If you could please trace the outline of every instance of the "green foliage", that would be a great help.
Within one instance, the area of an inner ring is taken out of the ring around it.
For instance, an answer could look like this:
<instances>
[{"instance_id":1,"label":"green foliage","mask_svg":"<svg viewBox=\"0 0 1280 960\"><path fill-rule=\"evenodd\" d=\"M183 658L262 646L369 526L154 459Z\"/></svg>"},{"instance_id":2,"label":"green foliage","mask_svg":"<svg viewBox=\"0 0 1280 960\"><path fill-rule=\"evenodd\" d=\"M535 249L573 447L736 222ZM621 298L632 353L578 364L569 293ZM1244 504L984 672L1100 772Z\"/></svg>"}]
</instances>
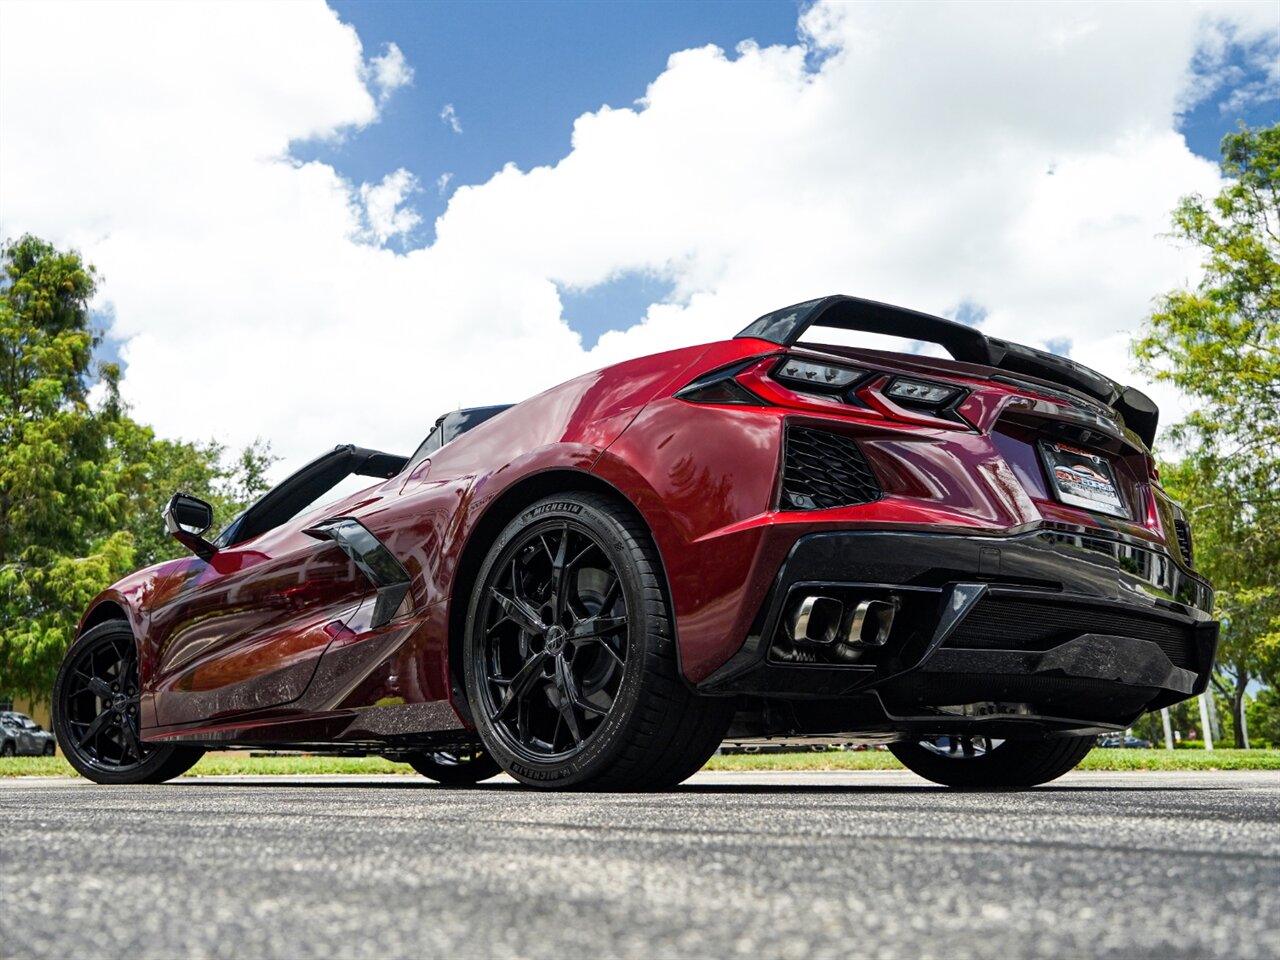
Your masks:
<instances>
[{"instance_id":1,"label":"green foliage","mask_svg":"<svg viewBox=\"0 0 1280 960\"><path fill-rule=\"evenodd\" d=\"M1246 713L1251 746L1257 746L1263 743L1280 744L1280 691L1273 686L1261 689L1256 696L1251 699L1246 708Z\"/></svg>"},{"instance_id":2,"label":"green foliage","mask_svg":"<svg viewBox=\"0 0 1280 960\"><path fill-rule=\"evenodd\" d=\"M1219 459L1194 451L1178 463L1161 467L1165 488L1186 507L1193 523L1198 567L1217 589L1216 613L1224 621L1219 650L1219 688L1234 700L1241 692L1241 685L1258 676L1275 683L1280 655L1280 540L1273 532L1280 527L1280 498L1261 496L1255 485L1223 468ZM1232 713L1240 708L1233 702Z\"/></svg>"},{"instance_id":3,"label":"green foliage","mask_svg":"<svg viewBox=\"0 0 1280 960\"><path fill-rule=\"evenodd\" d=\"M1133 347L1141 369L1158 379L1174 384L1197 403L1195 411L1169 433L1184 455L1179 462L1161 467L1166 488L1187 507L1194 526L1200 570L1217 587L1218 614L1226 619L1215 685L1231 701L1231 727L1242 746L1239 720L1249 680L1260 677L1275 685L1280 671L1280 539L1274 535L1280 520L1280 125L1258 130L1245 129L1224 139L1222 169L1231 182L1210 202L1199 196L1185 197L1173 215L1173 236L1202 250L1203 276L1196 287L1162 295Z\"/></svg>"},{"instance_id":4,"label":"green foliage","mask_svg":"<svg viewBox=\"0 0 1280 960\"><path fill-rule=\"evenodd\" d=\"M179 548L164 535L158 512L171 494L181 488L212 501L226 519L265 486L263 474L272 459L261 443L247 449L230 469L223 469L221 446L155 439L151 429L132 420L118 394L119 369L113 364L93 364L93 350L99 340L91 326L88 305L98 286L97 272L76 253L59 251L41 239L25 236L0 248L0 495L0 694L46 698L62 655L88 602L104 587L134 567L177 555Z\"/></svg>"},{"instance_id":5,"label":"green foliage","mask_svg":"<svg viewBox=\"0 0 1280 960\"><path fill-rule=\"evenodd\" d=\"M1172 431L1175 439L1215 458L1225 471L1240 471L1257 490L1276 491L1280 458L1280 125L1260 130L1244 129L1223 139L1223 173L1232 180L1212 202L1198 196L1185 197L1173 215L1173 237L1202 249L1204 275L1195 289L1172 291L1162 296L1134 348L1141 369L1159 380L1173 383L1198 402L1198 409Z\"/></svg>"}]
</instances>

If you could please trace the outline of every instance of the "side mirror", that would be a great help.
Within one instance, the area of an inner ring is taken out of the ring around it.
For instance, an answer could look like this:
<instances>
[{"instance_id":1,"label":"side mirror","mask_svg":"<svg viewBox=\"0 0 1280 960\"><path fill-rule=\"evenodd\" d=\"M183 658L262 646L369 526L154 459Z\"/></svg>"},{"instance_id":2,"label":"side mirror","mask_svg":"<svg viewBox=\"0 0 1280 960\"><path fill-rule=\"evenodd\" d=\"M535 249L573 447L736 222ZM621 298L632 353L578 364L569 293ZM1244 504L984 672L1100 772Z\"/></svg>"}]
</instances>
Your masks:
<instances>
[{"instance_id":1,"label":"side mirror","mask_svg":"<svg viewBox=\"0 0 1280 960\"><path fill-rule=\"evenodd\" d=\"M213 520L213 508L209 503L188 494L178 493L171 498L163 511L166 527L171 536L203 559L209 559L216 551L216 547L202 536L211 527Z\"/></svg>"}]
</instances>

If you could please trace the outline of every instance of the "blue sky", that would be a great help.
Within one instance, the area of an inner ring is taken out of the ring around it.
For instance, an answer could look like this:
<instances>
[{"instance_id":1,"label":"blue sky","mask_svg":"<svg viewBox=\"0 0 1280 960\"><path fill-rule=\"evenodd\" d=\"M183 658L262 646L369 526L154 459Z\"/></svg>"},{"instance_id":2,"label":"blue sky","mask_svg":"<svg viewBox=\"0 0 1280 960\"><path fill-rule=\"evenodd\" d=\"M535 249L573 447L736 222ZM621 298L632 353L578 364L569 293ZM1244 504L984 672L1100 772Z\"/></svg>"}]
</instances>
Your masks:
<instances>
[{"instance_id":1,"label":"blue sky","mask_svg":"<svg viewBox=\"0 0 1280 960\"><path fill-rule=\"evenodd\" d=\"M617 2L562 0L461 2L454 0L427 2L347 0L330 4L359 33L368 55L393 42L398 45L415 72L413 87L396 92L379 122L338 146L299 144L295 156L322 158L353 179L374 181L398 165L414 170L425 183L445 173L453 174L452 185L483 182L509 161L523 169L556 163L568 153L574 118L605 105L625 108L644 95L647 84L662 72L671 52L712 44L730 50L747 38L764 45L795 42L798 11L794 0L728 0ZM427 219L414 242L430 242L430 211L444 212L444 198L423 196L416 203ZM463 131L459 135L439 116L446 104L452 104Z\"/></svg>"},{"instance_id":2,"label":"blue sky","mask_svg":"<svg viewBox=\"0 0 1280 960\"><path fill-rule=\"evenodd\" d=\"M647 0L643 2L576 0L504 0L427 2L346 0L331 4L344 21L355 26L369 53L395 42L415 71L413 87L397 92L378 123L341 144L299 143L292 153L301 159L323 159L352 180L375 182L388 169L403 167L414 170L425 190L413 199L424 220L404 241L407 246L425 245L434 239L434 218L444 212L450 191L460 184L484 182L509 161L523 169L554 164L568 154L574 119L604 105L628 108L663 70L671 52L713 44L730 51L746 39L764 46L796 42L798 6L794 0ZM623 329L641 318L647 306L668 296L672 285L657 277L630 273L586 291L561 290L566 320L589 348L606 329ZM446 105L453 105L461 134L440 116ZM450 179L442 191L436 181L445 174Z\"/></svg>"},{"instance_id":3,"label":"blue sky","mask_svg":"<svg viewBox=\"0 0 1280 960\"><path fill-rule=\"evenodd\" d=\"M338 143L311 142L294 145L296 158L323 160L354 182L376 182L388 170L404 166L419 176L423 190L412 199L424 221L394 244L409 249L433 242L435 218L444 212L450 194L458 185L484 182L509 162L523 169L554 164L568 154L574 119L603 105L625 108L644 95L647 84L660 74L672 52L712 44L729 51L748 39L762 46L796 43L800 4L792 0L643 0L482 0L436 0L432 2L342 0L329 4L358 32L369 57L395 42L415 72L412 86L397 91L384 108L380 121ZM649 304L667 297L672 285L658 277L629 273L585 291L561 290L566 320L590 348L606 329L624 329L641 318ZM1217 69L1231 78L1183 116L1180 128L1193 152L1216 161L1220 139L1240 121L1255 125L1275 122L1280 115L1274 100L1231 109L1227 105L1233 91L1262 79L1259 65L1248 63L1247 51L1235 46ZM460 132L440 115L451 104Z\"/></svg>"}]
</instances>

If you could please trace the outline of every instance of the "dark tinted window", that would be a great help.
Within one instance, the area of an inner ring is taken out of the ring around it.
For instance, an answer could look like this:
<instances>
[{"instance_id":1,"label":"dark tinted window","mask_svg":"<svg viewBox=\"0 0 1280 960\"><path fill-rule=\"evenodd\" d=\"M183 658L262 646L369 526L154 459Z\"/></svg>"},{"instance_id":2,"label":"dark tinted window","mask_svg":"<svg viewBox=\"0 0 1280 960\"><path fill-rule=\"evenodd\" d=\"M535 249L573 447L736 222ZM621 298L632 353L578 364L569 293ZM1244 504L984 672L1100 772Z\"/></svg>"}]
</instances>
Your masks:
<instances>
[{"instance_id":1,"label":"dark tinted window","mask_svg":"<svg viewBox=\"0 0 1280 960\"><path fill-rule=\"evenodd\" d=\"M508 404L453 411L440 417L436 422L432 430L411 457L406 469L411 470L445 444L514 405Z\"/></svg>"},{"instance_id":2,"label":"dark tinted window","mask_svg":"<svg viewBox=\"0 0 1280 960\"><path fill-rule=\"evenodd\" d=\"M459 410L445 415L440 422L442 434L442 445L452 440L513 406L509 404Z\"/></svg>"}]
</instances>

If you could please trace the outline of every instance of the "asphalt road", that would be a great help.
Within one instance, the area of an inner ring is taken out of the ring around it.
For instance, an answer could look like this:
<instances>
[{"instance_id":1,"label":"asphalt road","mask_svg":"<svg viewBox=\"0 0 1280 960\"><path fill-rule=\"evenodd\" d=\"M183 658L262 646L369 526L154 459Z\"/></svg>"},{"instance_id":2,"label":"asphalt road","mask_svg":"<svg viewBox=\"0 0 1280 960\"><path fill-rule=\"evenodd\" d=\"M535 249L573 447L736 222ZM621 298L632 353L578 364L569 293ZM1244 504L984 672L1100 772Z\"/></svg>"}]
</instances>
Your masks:
<instances>
[{"instance_id":1,"label":"asphalt road","mask_svg":"<svg viewBox=\"0 0 1280 960\"><path fill-rule=\"evenodd\" d=\"M637 957L1211 957L1280 957L1280 773L1073 774L1045 788L1025 793L948 793L903 772L700 774L677 792L660 795L545 795L499 780L475 790L449 791L417 778L200 778L154 787L106 788L71 780L0 780L0 955L7 957Z\"/></svg>"}]
</instances>

